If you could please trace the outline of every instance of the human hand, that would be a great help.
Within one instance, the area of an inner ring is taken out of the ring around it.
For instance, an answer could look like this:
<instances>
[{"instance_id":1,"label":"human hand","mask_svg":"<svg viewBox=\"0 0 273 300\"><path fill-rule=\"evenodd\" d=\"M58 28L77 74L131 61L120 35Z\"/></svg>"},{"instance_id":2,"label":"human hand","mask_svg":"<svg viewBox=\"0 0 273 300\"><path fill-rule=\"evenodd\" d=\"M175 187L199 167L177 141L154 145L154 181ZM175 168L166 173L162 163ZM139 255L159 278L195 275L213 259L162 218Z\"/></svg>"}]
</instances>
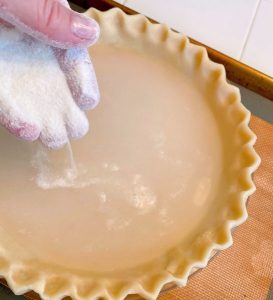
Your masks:
<instances>
[{"instance_id":1,"label":"human hand","mask_svg":"<svg viewBox=\"0 0 273 300\"><path fill-rule=\"evenodd\" d=\"M96 22L70 10L66 0L0 0L0 18L12 25L1 23L2 28L7 28L12 31L14 26L27 34L54 47L50 48L56 59L58 66L65 76L67 86L70 90L70 95L66 95L56 107L55 115L49 120L46 115L50 112L39 110L39 101L41 94L34 90L32 96L37 96L37 100L30 113L29 109L19 95L10 100L11 94L7 92L13 86L0 86L0 124L4 126L17 137L31 141L40 138L43 143L52 148L59 148L68 142L69 138L78 138L84 135L88 130L89 125L86 117L82 110L86 110L95 107L99 100L99 93L95 74L87 51L84 47L94 43L99 35L99 28ZM1 50L5 56L9 50L18 48L20 43L25 43L25 52L29 52L28 46L35 44L40 50L43 44L23 34L18 40L9 42L6 46L2 43ZM39 78L33 78L29 84L25 83L23 89L33 89ZM2 68L9 69L10 63L6 61L7 65L2 64ZM52 99L48 99L48 105L42 107L52 107ZM16 76L11 76L10 81L15 81ZM63 124L56 128L55 124ZM6 81L6 73L4 78L0 79ZM2 33L0 38L5 39ZM49 79L44 77L44 81ZM34 51L32 46L31 51Z\"/></svg>"}]
</instances>

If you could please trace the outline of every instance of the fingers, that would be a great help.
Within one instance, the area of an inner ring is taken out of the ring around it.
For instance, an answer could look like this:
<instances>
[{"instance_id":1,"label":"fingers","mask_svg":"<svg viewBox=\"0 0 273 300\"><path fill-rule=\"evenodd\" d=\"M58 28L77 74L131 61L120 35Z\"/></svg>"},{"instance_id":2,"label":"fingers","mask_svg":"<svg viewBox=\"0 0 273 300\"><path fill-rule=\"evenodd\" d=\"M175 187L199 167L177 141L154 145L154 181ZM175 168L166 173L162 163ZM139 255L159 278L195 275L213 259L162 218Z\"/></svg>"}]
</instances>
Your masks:
<instances>
[{"instance_id":1,"label":"fingers","mask_svg":"<svg viewBox=\"0 0 273 300\"><path fill-rule=\"evenodd\" d=\"M12 117L4 114L0 111L0 126L4 127L12 134L18 138L28 141L34 141L40 138L41 142L47 147L53 149L57 149L62 147L67 143L69 139L77 139L82 137L88 132L89 128L89 123L85 115L79 108L75 107L75 109L68 112L63 116L57 116L43 126L42 131L37 124L33 124L22 119L12 114ZM61 120L55 120L59 118L65 119L63 123ZM59 123L58 127L55 126Z\"/></svg>"},{"instance_id":2,"label":"fingers","mask_svg":"<svg viewBox=\"0 0 273 300\"><path fill-rule=\"evenodd\" d=\"M29 141L33 141L38 139L40 135L40 131L41 131L38 125L34 124L31 123L24 120L20 117L16 116L16 115L13 111L12 116L12 118L6 114L0 111L0 125L4 126L7 130L18 138L23 139Z\"/></svg>"},{"instance_id":3,"label":"fingers","mask_svg":"<svg viewBox=\"0 0 273 300\"><path fill-rule=\"evenodd\" d=\"M64 118L66 126L66 131L69 139L77 139L81 138L86 135L89 130L89 122L84 112L82 111L77 107L78 108L68 111L65 117Z\"/></svg>"},{"instance_id":4,"label":"fingers","mask_svg":"<svg viewBox=\"0 0 273 300\"><path fill-rule=\"evenodd\" d=\"M0 17L6 21L18 27L28 34L50 45L61 48L81 47L85 47L89 46L97 41L99 34L99 26L95 21L71 10L65 4L65 0L30 0L26 1L10 0L0 0Z\"/></svg>"},{"instance_id":5,"label":"fingers","mask_svg":"<svg viewBox=\"0 0 273 300\"><path fill-rule=\"evenodd\" d=\"M88 132L89 128L89 123L84 113L75 105L74 105L62 115L58 115L52 116L47 122L43 124L43 127L40 135L40 139L43 144L49 148L54 149L62 148L66 144L68 143L69 139L77 139L82 137Z\"/></svg>"},{"instance_id":6,"label":"fingers","mask_svg":"<svg viewBox=\"0 0 273 300\"><path fill-rule=\"evenodd\" d=\"M45 124L42 131L40 135L40 139L43 144L47 147L53 149L57 149L61 148L66 144L68 143L68 138L65 126L60 126L56 127L54 122L50 121ZM57 123L61 124L61 121Z\"/></svg>"},{"instance_id":7,"label":"fingers","mask_svg":"<svg viewBox=\"0 0 273 300\"><path fill-rule=\"evenodd\" d=\"M71 104L63 113L55 113L49 118L41 118L41 124L36 124L30 121L25 121L19 113L17 112L15 107L9 106L7 112L4 113L0 108L0 125L4 126L10 133L21 139L29 141L34 141L40 138L41 142L47 147L53 149L61 148L68 143L69 139L77 139L82 137L89 131L89 123L83 111L72 101ZM24 114L27 118L29 114L25 112Z\"/></svg>"},{"instance_id":8,"label":"fingers","mask_svg":"<svg viewBox=\"0 0 273 300\"><path fill-rule=\"evenodd\" d=\"M99 103L100 95L95 73L94 69L87 51L86 49L71 49L65 50L59 49L55 49L55 54L59 62L60 66L66 77L71 92L75 101L82 110L92 109Z\"/></svg>"},{"instance_id":9,"label":"fingers","mask_svg":"<svg viewBox=\"0 0 273 300\"><path fill-rule=\"evenodd\" d=\"M65 51L56 49L55 54L57 57L61 68L66 76L71 92L75 101L82 110L92 109L99 103L100 95L95 73L94 69L92 64L87 49L70 49ZM69 7L67 0L57 0L61 3L67 7Z\"/></svg>"}]
</instances>

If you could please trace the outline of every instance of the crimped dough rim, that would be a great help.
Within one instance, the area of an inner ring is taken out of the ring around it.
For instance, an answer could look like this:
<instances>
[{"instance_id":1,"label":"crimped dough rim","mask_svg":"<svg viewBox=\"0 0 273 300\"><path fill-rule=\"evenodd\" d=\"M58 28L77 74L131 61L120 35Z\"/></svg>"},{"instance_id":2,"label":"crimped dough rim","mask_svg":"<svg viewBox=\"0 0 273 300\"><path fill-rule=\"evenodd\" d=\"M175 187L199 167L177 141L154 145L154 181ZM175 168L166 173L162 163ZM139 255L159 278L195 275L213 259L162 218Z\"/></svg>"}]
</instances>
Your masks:
<instances>
[{"instance_id":1,"label":"crimped dough rim","mask_svg":"<svg viewBox=\"0 0 273 300\"><path fill-rule=\"evenodd\" d=\"M226 249L232 245L231 231L237 226L243 223L247 217L246 205L247 199L256 189L251 177L259 165L260 159L253 147L257 138L249 127L250 113L241 103L239 90L233 86L227 83L225 71L223 66L212 62L208 57L205 48L191 44L186 37L169 29L166 25L152 24L148 19L141 15L128 16L119 9L115 8L104 13L93 9L87 10L86 15L96 19L102 28L111 28L111 34L115 35L120 31L126 32L127 37L137 40L136 45L143 39L156 43L158 47L168 48L169 56L174 55L184 56L191 61L192 68L200 75L204 83L214 84L216 104L218 112L230 111L231 121L235 129L234 135L239 135L240 144L236 146L240 163L236 168L238 189L230 195L230 200L227 205L226 214L221 216L221 225L210 231L210 235L200 235L193 245L190 255L183 256L178 246L167 259L168 263L164 269L150 272L149 268L139 275L132 279L88 278L62 271L56 272L49 269L30 267L14 259L5 251L0 242L0 275L6 279L9 286L15 294L23 294L32 290L39 294L41 298L54 300L69 296L73 299L95 299L99 298L108 299L123 299L130 294L137 294L147 299L156 299L164 285L172 282L180 286L185 286L190 274L195 270L206 266L210 258L215 251Z\"/></svg>"}]
</instances>

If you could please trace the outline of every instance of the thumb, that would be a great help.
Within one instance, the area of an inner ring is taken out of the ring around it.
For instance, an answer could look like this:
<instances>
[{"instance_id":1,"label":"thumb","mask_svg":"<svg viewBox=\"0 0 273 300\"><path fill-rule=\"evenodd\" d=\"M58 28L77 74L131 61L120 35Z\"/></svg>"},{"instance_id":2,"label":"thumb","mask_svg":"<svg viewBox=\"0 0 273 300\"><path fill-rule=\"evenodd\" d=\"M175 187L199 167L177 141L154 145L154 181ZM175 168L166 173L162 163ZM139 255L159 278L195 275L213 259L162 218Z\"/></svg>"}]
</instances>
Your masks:
<instances>
[{"instance_id":1,"label":"thumb","mask_svg":"<svg viewBox=\"0 0 273 300\"><path fill-rule=\"evenodd\" d=\"M95 21L71 10L69 8L62 4L60 0L26 0L22 1L14 0L0 0L0 17L28 34L50 45L61 48L80 47L86 47L96 42L99 35L99 26Z\"/></svg>"}]
</instances>

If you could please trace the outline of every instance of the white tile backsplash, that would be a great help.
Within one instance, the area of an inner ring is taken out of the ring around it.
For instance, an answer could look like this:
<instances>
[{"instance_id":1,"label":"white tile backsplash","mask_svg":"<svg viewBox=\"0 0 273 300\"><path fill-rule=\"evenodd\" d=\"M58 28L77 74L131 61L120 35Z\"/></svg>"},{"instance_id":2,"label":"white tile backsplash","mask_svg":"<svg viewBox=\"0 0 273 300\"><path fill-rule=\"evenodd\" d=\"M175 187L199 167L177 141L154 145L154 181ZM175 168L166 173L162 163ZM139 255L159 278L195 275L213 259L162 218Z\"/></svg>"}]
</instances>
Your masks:
<instances>
[{"instance_id":1,"label":"white tile backsplash","mask_svg":"<svg viewBox=\"0 0 273 300\"><path fill-rule=\"evenodd\" d=\"M261 0L254 22L242 55L241 60L245 63L273 77L273 0Z\"/></svg>"},{"instance_id":2,"label":"white tile backsplash","mask_svg":"<svg viewBox=\"0 0 273 300\"><path fill-rule=\"evenodd\" d=\"M126 0L125 5L156 20L167 24L171 27L176 29L191 37L236 59L239 59L251 26L258 5L260 0L171 0Z\"/></svg>"}]
</instances>

